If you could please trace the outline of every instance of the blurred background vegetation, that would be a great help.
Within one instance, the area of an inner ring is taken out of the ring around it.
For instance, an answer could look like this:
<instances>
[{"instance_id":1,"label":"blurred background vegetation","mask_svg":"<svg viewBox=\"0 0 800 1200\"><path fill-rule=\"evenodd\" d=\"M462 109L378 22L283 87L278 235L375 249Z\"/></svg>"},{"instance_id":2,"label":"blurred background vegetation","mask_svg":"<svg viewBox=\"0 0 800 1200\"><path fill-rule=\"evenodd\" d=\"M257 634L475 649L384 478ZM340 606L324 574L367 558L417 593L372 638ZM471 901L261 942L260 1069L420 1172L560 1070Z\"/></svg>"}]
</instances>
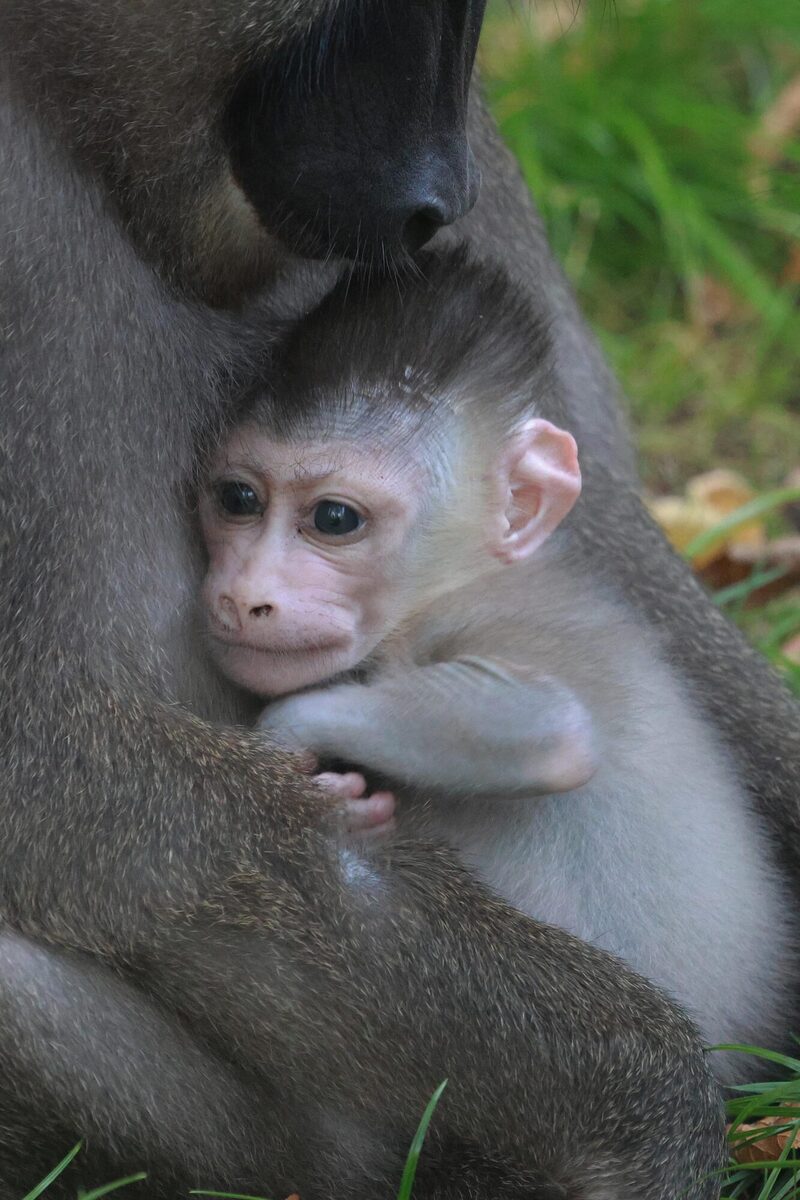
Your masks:
<instances>
[{"instance_id":1,"label":"blurred background vegetation","mask_svg":"<svg viewBox=\"0 0 800 1200\"><path fill-rule=\"evenodd\" d=\"M531 0L523 5L491 0L480 61L487 96L545 220L550 240L627 393L645 484L653 494L681 493L699 472L721 467L740 471L758 496L793 482L800 463L800 0ZM709 577L732 613L800 688L800 661L792 666L793 644L800 631L800 585L795 590L793 561L775 563L772 551L750 556L748 570ZM776 504L766 522L767 542L800 534L800 516Z\"/></svg>"}]
</instances>

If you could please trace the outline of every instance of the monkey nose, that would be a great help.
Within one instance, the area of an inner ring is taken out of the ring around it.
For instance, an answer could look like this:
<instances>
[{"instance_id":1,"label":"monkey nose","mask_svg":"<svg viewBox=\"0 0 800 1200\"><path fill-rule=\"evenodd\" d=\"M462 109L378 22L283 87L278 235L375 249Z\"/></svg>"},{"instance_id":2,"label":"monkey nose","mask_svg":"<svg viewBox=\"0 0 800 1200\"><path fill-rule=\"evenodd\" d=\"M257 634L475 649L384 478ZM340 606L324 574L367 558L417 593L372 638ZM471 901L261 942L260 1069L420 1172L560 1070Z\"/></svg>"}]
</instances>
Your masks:
<instances>
[{"instance_id":1,"label":"monkey nose","mask_svg":"<svg viewBox=\"0 0 800 1200\"><path fill-rule=\"evenodd\" d=\"M441 227L451 224L460 214L456 203L444 195L431 194L416 206L398 214L401 240L407 252L414 253L429 241Z\"/></svg>"},{"instance_id":2,"label":"monkey nose","mask_svg":"<svg viewBox=\"0 0 800 1200\"><path fill-rule=\"evenodd\" d=\"M414 212L404 220L402 227L401 241L408 253L415 253L432 238L439 228L450 223L446 217L444 205L440 206L433 203L429 203Z\"/></svg>"},{"instance_id":3,"label":"monkey nose","mask_svg":"<svg viewBox=\"0 0 800 1200\"><path fill-rule=\"evenodd\" d=\"M400 207L394 216L400 227L400 238L406 250L414 253L433 237L440 228L451 224L470 210L476 202L480 181L480 172L471 153L468 149L466 162L456 170L444 163L438 165L438 170L419 180L417 188L412 188L406 199L406 205Z\"/></svg>"}]
</instances>

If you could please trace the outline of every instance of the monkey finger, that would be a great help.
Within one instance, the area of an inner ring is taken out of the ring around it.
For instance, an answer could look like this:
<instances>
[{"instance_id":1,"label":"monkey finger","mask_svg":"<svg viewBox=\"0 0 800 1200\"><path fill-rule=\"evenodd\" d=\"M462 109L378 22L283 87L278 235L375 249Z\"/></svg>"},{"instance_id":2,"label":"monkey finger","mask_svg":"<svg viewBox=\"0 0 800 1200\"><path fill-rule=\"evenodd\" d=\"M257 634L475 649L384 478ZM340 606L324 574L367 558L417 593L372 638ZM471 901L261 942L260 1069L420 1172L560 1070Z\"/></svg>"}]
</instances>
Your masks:
<instances>
[{"instance_id":1,"label":"monkey finger","mask_svg":"<svg viewBox=\"0 0 800 1200\"><path fill-rule=\"evenodd\" d=\"M366 798L347 800L343 807L345 827L351 832L376 832L393 821L396 803L394 795L389 792L377 792Z\"/></svg>"},{"instance_id":2,"label":"monkey finger","mask_svg":"<svg viewBox=\"0 0 800 1200\"><path fill-rule=\"evenodd\" d=\"M357 799L363 796L366 790L366 782L363 776L356 772L324 772L314 776L313 781L325 790L347 799Z\"/></svg>"}]
</instances>

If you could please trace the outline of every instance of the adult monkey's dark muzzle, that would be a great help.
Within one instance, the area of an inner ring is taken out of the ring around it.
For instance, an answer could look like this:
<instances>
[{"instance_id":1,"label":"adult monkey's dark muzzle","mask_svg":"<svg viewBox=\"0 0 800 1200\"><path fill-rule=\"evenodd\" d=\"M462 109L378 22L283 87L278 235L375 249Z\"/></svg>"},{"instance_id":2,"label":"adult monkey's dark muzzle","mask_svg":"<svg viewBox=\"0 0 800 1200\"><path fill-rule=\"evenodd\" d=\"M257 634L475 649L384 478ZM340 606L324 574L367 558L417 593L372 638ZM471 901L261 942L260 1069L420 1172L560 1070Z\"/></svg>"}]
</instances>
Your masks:
<instances>
[{"instance_id":1,"label":"adult monkey's dark muzzle","mask_svg":"<svg viewBox=\"0 0 800 1200\"><path fill-rule=\"evenodd\" d=\"M266 64L253 66L238 86L227 113L226 124L234 173L266 227L294 251L313 258L333 253L372 263L387 263L419 248L441 227L468 212L477 197L479 178L466 138L468 90L486 0L346 0L301 44L291 44Z\"/></svg>"}]
</instances>

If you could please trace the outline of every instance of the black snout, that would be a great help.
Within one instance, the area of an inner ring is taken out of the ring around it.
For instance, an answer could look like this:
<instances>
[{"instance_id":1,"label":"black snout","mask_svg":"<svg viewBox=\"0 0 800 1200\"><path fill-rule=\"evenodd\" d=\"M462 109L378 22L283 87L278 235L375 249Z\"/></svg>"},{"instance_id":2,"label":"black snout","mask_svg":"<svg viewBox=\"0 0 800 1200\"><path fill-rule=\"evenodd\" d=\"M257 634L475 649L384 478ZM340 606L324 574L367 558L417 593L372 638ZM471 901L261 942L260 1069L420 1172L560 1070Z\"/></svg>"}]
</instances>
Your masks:
<instances>
[{"instance_id":1,"label":"black snout","mask_svg":"<svg viewBox=\"0 0 800 1200\"><path fill-rule=\"evenodd\" d=\"M399 239L405 249L413 254L428 242L443 225L450 224L455 217L448 218L445 214L444 206L429 203L409 213L405 211L401 213L401 229Z\"/></svg>"},{"instance_id":2,"label":"black snout","mask_svg":"<svg viewBox=\"0 0 800 1200\"><path fill-rule=\"evenodd\" d=\"M466 145L467 156L463 171L453 171L442 157L438 157L431 163L429 173L421 179L418 188L408 188L408 195L400 198L401 202L393 206L389 205L384 218L379 220L382 240L390 244L399 243L412 254L432 238L439 228L451 224L471 209L477 197L480 174Z\"/></svg>"},{"instance_id":3,"label":"black snout","mask_svg":"<svg viewBox=\"0 0 800 1200\"><path fill-rule=\"evenodd\" d=\"M226 117L226 130L234 173L267 228L294 251L312 257L333 253L378 264L420 248L444 225L449 225L472 208L480 180L467 143L466 124L468 89L485 0L362 0L362 4L341 6L334 31L315 35L307 45L287 47L277 60L251 69L236 91Z\"/></svg>"}]
</instances>

